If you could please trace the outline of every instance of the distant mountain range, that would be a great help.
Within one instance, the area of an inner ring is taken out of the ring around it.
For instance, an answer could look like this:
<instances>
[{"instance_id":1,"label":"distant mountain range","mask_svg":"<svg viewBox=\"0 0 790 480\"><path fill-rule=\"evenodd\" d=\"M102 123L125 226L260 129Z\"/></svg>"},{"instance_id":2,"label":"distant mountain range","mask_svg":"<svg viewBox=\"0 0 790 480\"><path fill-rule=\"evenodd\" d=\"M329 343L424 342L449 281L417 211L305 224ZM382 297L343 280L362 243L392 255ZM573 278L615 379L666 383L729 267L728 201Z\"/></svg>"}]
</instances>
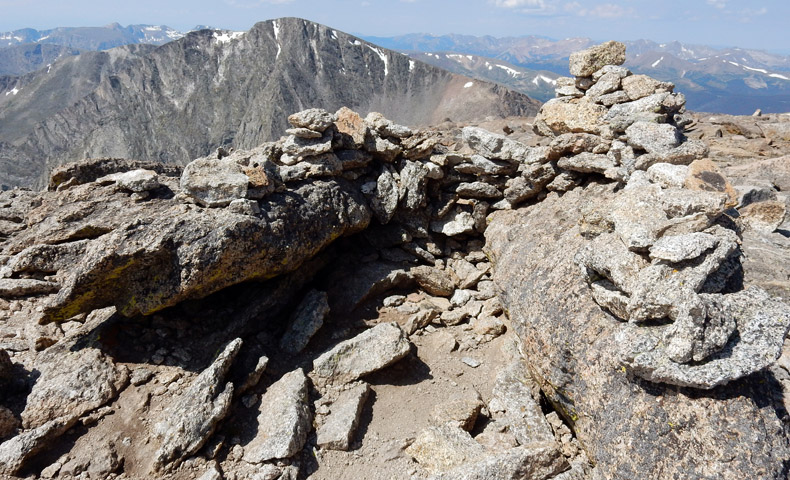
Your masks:
<instances>
[{"instance_id":1,"label":"distant mountain range","mask_svg":"<svg viewBox=\"0 0 790 480\"><path fill-rule=\"evenodd\" d=\"M701 45L688 45L677 42L662 44L646 40L628 42L628 68L675 84L687 95L689 108L693 110L738 114L748 114L759 108L766 112L790 112L790 57L761 51L735 48L724 49ZM546 102L553 95L553 82L558 76L567 75L567 62L569 54L597 43L587 38L569 38L558 40L537 36L495 38L491 36L409 34L395 37L362 37L373 44L406 53L411 57L460 74L498 83ZM104 27L60 28L45 30L24 29L0 33L0 75L21 75L46 67L59 58L78 54L83 51L104 50L122 45L142 43L160 45L187 35L166 26L112 24ZM198 25L192 31L210 28Z\"/></svg>"},{"instance_id":2,"label":"distant mountain range","mask_svg":"<svg viewBox=\"0 0 790 480\"><path fill-rule=\"evenodd\" d=\"M672 82L687 96L689 108L693 110L738 114L751 114L757 107L766 112L790 112L790 57L753 50L736 48L720 49L697 45L687 45L677 42L661 44L645 40L632 42L627 42L627 66L636 73L644 73L659 79ZM500 38L457 35L434 36L425 34L412 34L396 37L364 37L369 41L382 46L407 53L412 56L453 71L501 83L545 101L554 94L548 90L541 94L540 83L545 79L568 74L568 58L571 53L597 43L590 39L576 38L557 40L534 36ZM501 74L509 69L507 77Z\"/></svg>"},{"instance_id":3,"label":"distant mountain range","mask_svg":"<svg viewBox=\"0 0 790 480\"><path fill-rule=\"evenodd\" d=\"M7 32L0 33L0 48L35 43L66 46L82 50L104 50L123 45L141 43L160 45L183 37L185 33L177 31L167 26L137 25L122 26L116 23L101 27L62 27L46 30L37 30L28 28Z\"/></svg>"},{"instance_id":4,"label":"distant mountain range","mask_svg":"<svg viewBox=\"0 0 790 480\"><path fill-rule=\"evenodd\" d=\"M87 51L49 63L49 45L33 44L33 52L39 47L42 68L21 76L0 76L0 185L4 188L15 186L44 186L49 170L60 164L89 157L122 157L184 164L221 146L250 148L284 134L288 114L315 106L334 111L345 105L360 112L378 111L397 122L413 125L435 124L448 117L461 122L490 116L535 115L540 103L505 87L460 76L324 26L291 17L258 23L250 31L199 30L162 45L132 44L101 51Z\"/></svg>"}]
</instances>

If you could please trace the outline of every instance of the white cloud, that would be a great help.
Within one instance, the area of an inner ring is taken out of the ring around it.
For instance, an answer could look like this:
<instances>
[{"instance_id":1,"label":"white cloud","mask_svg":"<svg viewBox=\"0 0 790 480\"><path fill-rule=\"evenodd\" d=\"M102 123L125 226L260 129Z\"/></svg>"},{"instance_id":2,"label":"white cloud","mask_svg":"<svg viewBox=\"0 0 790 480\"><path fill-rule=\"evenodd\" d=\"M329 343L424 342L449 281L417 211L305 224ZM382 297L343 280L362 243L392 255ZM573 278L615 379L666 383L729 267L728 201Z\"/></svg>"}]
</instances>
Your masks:
<instances>
[{"instance_id":1,"label":"white cloud","mask_svg":"<svg viewBox=\"0 0 790 480\"><path fill-rule=\"evenodd\" d=\"M494 0L495 5L499 7L508 8L520 8L524 7L529 8L545 8L545 0Z\"/></svg>"},{"instance_id":2,"label":"white cloud","mask_svg":"<svg viewBox=\"0 0 790 480\"><path fill-rule=\"evenodd\" d=\"M708 4L715 7L716 8L720 9L724 9L726 6L726 1L724 0L706 0Z\"/></svg>"},{"instance_id":3,"label":"white cloud","mask_svg":"<svg viewBox=\"0 0 790 480\"><path fill-rule=\"evenodd\" d=\"M223 0L226 4L233 7L246 8L255 8L259 7L263 5L272 4L284 4L291 3L295 0Z\"/></svg>"},{"instance_id":4,"label":"white cloud","mask_svg":"<svg viewBox=\"0 0 790 480\"><path fill-rule=\"evenodd\" d=\"M632 7L624 7L620 5L609 3L598 5L591 8L586 8L578 2L573 2L564 4L563 9L568 13L579 16L586 16L609 19L626 17L630 16L634 16L635 13Z\"/></svg>"},{"instance_id":5,"label":"white cloud","mask_svg":"<svg viewBox=\"0 0 790 480\"><path fill-rule=\"evenodd\" d=\"M556 9L554 5L548 4L546 0L489 0L489 2L500 8L505 8L510 9L524 13L535 14L548 14L553 13Z\"/></svg>"}]
</instances>

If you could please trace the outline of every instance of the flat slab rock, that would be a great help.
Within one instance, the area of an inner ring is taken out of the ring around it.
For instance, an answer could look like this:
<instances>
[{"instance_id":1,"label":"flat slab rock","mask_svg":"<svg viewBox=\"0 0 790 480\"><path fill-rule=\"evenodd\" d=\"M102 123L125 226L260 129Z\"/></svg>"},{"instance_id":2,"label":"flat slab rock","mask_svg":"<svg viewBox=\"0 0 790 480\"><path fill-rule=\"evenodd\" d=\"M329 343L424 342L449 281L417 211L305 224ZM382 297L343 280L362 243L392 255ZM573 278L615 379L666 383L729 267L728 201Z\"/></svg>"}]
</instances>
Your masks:
<instances>
[{"instance_id":1,"label":"flat slab rock","mask_svg":"<svg viewBox=\"0 0 790 480\"><path fill-rule=\"evenodd\" d=\"M0 474L14 475L23 467L26 460L47 447L55 439L60 436L77 423L78 418L72 416L56 418L34 429L27 431L0 444Z\"/></svg>"},{"instance_id":2,"label":"flat slab rock","mask_svg":"<svg viewBox=\"0 0 790 480\"><path fill-rule=\"evenodd\" d=\"M307 402L308 380L301 368L286 374L267 389L261 399L258 418L258 430L255 437L245 446L243 460L249 463L260 463L273 459L279 459L291 457L302 449L312 426L312 413Z\"/></svg>"},{"instance_id":3,"label":"flat slab rock","mask_svg":"<svg viewBox=\"0 0 790 480\"><path fill-rule=\"evenodd\" d=\"M110 358L95 348L76 348L75 342L64 342L45 351L36 363L35 368L39 371L40 375L27 398L27 405L21 415L24 428L36 428L59 417L79 418L86 413L100 407L115 398L128 382L128 370L124 367L117 367Z\"/></svg>"},{"instance_id":4,"label":"flat slab rock","mask_svg":"<svg viewBox=\"0 0 790 480\"><path fill-rule=\"evenodd\" d=\"M340 343L332 349L319 356L313 363L313 370L312 375L317 385L338 384L347 383L358 379L364 375L381 369L392 364L406 356L410 351L411 345L405 333L395 322L379 324L353 338Z\"/></svg>"},{"instance_id":5,"label":"flat slab rock","mask_svg":"<svg viewBox=\"0 0 790 480\"><path fill-rule=\"evenodd\" d=\"M597 479L662 478L715 478L739 480L753 477L756 471L761 478L777 479L785 477L785 466L790 457L790 450L782 422L777 416L780 406L772 404L773 392L780 388L769 374L758 373L706 393L643 381L629 376L620 364L618 334L624 326L596 304L572 257L585 242L577 227L584 207L612 198L611 187L594 186L565 193L562 198L552 193L542 203L516 211L494 213L486 233L488 252L494 263L494 280L502 291L501 300L519 337L533 377L549 400L573 427L578 439L596 466ZM546 241L546 232L552 232L552 241Z\"/></svg>"},{"instance_id":6,"label":"flat slab rock","mask_svg":"<svg viewBox=\"0 0 790 480\"><path fill-rule=\"evenodd\" d=\"M370 386L364 382L340 393L337 399L331 404L331 411L324 423L317 431L317 446L334 450L348 450L360 419L361 412L370 392Z\"/></svg>"}]
</instances>

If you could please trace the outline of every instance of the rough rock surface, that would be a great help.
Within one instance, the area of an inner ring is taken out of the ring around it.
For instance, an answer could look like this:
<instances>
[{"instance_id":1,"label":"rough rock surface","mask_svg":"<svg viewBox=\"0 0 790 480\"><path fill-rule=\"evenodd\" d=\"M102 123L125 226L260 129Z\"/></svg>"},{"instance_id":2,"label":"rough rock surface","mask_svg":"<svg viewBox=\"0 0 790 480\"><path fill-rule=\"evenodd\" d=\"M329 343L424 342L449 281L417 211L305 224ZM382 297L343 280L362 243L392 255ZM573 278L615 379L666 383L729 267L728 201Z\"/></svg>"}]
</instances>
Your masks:
<instances>
[{"instance_id":1,"label":"rough rock surface","mask_svg":"<svg viewBox=\"0 0 790 480\"><path fill-rule=\"evenodd\" d=\"M250 463L259 463L272 459L287 458L300 451L307 438L312 420L312 415L307 403L308 381L302 370L298 369L287 374L267 389L261 400L258 419L259 428L257 434L245 447L244 460Z\"/></svg>"},{"instance_id":2,"label":"rough rock surface","mask_svg":"<svg viewBox=\"0 0 790 480\"><path fill-rule=\"evenodd\" d=\"M410 352L410 344L405 334L398 324L391 323L382 323L338 345L320 356L314 361L312 373L318 385L335 384L341 384L356 380L362 376L385 367L405 357Z\"/></svg>"},{"instance_id":3,"label":"rough rock surface","mask_svg":"<svg viewBox=\"0 0 790 480\"><path fill-rule=\"evenodd\" d=\"M218 422L222 420L228 412L233 394L233 384L222 385L224 378L243 343L240 338L228 344L211 365L198 375L189 387L164 414L164 421L155 427L156 434L161 437L161 447L157 450L154 461L154 469L176 467L181 460L191 455L204 445L213 432Z\"/></svg>"},{"instance_id":4,"label":"rough rock surface","mask_svg":"<svg viewBox=\"0 0 790 480\"><path fill-rule=\"evenodd\" d=\"M319 292L315 290L311 290L303 299L292 316L290 323L289 329L280 341L280 347L285 351L291 353L297 353L303 350L307 345L311 338L321 327L325 318L329 311L329 306L326 292Z\"/></svg>"},{"instance_id":5,"label":"rough rock surface","mask_svg":"<svg viewBox=\"0 0 790 480\"><path fill-rule=\"evenodd\" d=\"M590 76L603 67L609 65L619 66L625 62L625 54L626 48L624 44L614 41L610 41L603 44L597 45L581 51L572 53L569 60L569 67L571 75L582 77Z\"/></svg>"},{"instance_id":6,"label":"rough rock surface","mask_svg":"<svg viewBox=\"0 0 790 480\"><path fill-rule=\"evenodd\" d=\"M370 392L370 386L363 382L340 393L332 405L330 413L324 422L317 430L317 446L337 450L346 450L350 448L352 438L358 425L364 404Z\"/></svg>"},{"instance_id":7,"label":"rough rock surface","mask_svg":"<svg viewBox=\"0 0 790 480\"><path fill-rule=\"evenodd\" d=\"M80 348L78 342L64 343L46 350L38 364L40 375L27 398L28 407L21 413L24 428L36 428L56 418L80 418L83 414L100 407L114 398L128 381L128 373L125 367L117 368L113 361L96 348Z\"/></svg>"},{"instance_id":8,"label":"rough rock surface","mask_svg":"<svg viewBox=\"0 0 790 480\"><path fill-rule=\"evenodd\" d=\"M588 292L589 287L578 274L578 268L565 252L578 250L585 242L578 225L590 203L613 197L611 187L592 186L567 193L561 198L552 193L540 204L515 212L500 212L495 215L486 233L489 251L495 264L495 278L514 327L524 341L524 354L531 359L530 372L553 405L572 426L596 466L596 478L632 478L660 472L664 476L739 478L760 470L765 478L781 478L784 474L783 460L790 452L783 428L771 404L764 403L775 380L763 372L763 381L743 380L706 394L636 380L621 366L619 333L623 328L621 323L601 309ZM543 233L547 221L556 233L551 242L546 242ZM748 445L739 442L740 432L754 434Z\"/></svg>"}]
</instances>

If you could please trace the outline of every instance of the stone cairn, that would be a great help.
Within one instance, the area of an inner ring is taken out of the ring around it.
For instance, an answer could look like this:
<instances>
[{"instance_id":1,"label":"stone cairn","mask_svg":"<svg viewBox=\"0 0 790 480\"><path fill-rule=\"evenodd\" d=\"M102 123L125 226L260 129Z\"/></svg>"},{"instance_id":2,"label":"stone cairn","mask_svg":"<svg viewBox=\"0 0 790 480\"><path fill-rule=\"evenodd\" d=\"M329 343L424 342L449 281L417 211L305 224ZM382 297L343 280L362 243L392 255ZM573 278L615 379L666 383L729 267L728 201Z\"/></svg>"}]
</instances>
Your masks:
<instances>
[{"instance_id":1,"label":"stone cairn","mask_svg":"<svg viewBox=\"0 0 790 480\"><path fill-rule=\"evenodd\" d=\"M34 304L43 328L50 322L69 323L76 317L102 320L102 307L114 307L123 315L147 314L249 280L272 277L293 271L339 236L362 232L380 241L380 258L417 264L382 279L371 296L411 281L432 296L448 299L443 307L415 305L407 325L381 324L338 345L314 360L311 373L296 369L272 385L261 400L260 432L244 449L243 460L255 465L293 456L303 448L314 415L307 402L308 379L343 414L332 418L316 407L319 444L346 450L369 387L359 378L403 358L410 351L408 336L436 324L453 325L470 320L481 337L493 338L504 329L482 237L490 211L517 207L594 182L615 182L621 187L611 204L586 212L581 229L588 243L575 257L595 301L622 323L621 362L627 372L651 381L708 389L762 369L778 358L790 321L786 308L757 289L738 290L739 239L725 213L735 201L731 188L708 159L705 143L684 139L684 97L669 84L626 70L624 44L609 42L570 56L571 78L558 80L557 96L542 107L533 126L542 139L533 147L473 126L464 128L459 139L403 127L374 112L364 118L345 107L334 113L315 108L291 115L288 136L247 151L219 151L186 165L177 182L171 172L110 161L71 165L54 172L49 192L3 194L5 227L12 224L0 266L0 294ZM0 445L0 472L13 475L35 454L92 410L107 404L130 382L146 382L145 376L116 367L107 355L68 349L70 339L45 330L30 350L44 350L36 365L41 374L28 398L20 432ZM225 377L242 341L234 339L169 407L154 429L162 444L154 456L154 470L170 470L205 445L238 393ZM526 459L543 458L546 479L568 467L555 448L511 451L493 463L460 427L441 434L446 425L427 432L410 447L410 454L426 464L471 442L471 453L451 466L473 458L477 465L525 465ZM312 292L303 300L281 345L282 351L299 352L317 331L328 308L323 292ZM58 197L72 195L79 199L106 198L105 209L120 202L125 209L155 218L99 228L85 219L102 209L75 209ZM314 223L323 208L344 226L319 238L304 234L286 238L290 222ZM531 411L546 424L535 401L521 407L513 398L501 400L502 410ZM87 385L75 365L89 365L107 380ZM172 264L178 267L149 283L146 267ZM300 207L289 193L300 192L306 220L282 216ZM267 363L263 356L240 390L256 383ZM95 285L116 285L125 274L131 278L125 287L95 291ZM460 473L445 465L437 478L460 478ZM404 307L404 297L387 297L388 306ZM136 296L128 292L140 278L147 280ZM450 438L445 449L435 450L437 437ZM58 221L41 220L47 208ZM37 208L39 220L22 221ZM20 429L12 420L4 436ZM175 195L161 197L164 186ZM553 436L543 424L546 441Z\"/></svg>"}]
</instances>

